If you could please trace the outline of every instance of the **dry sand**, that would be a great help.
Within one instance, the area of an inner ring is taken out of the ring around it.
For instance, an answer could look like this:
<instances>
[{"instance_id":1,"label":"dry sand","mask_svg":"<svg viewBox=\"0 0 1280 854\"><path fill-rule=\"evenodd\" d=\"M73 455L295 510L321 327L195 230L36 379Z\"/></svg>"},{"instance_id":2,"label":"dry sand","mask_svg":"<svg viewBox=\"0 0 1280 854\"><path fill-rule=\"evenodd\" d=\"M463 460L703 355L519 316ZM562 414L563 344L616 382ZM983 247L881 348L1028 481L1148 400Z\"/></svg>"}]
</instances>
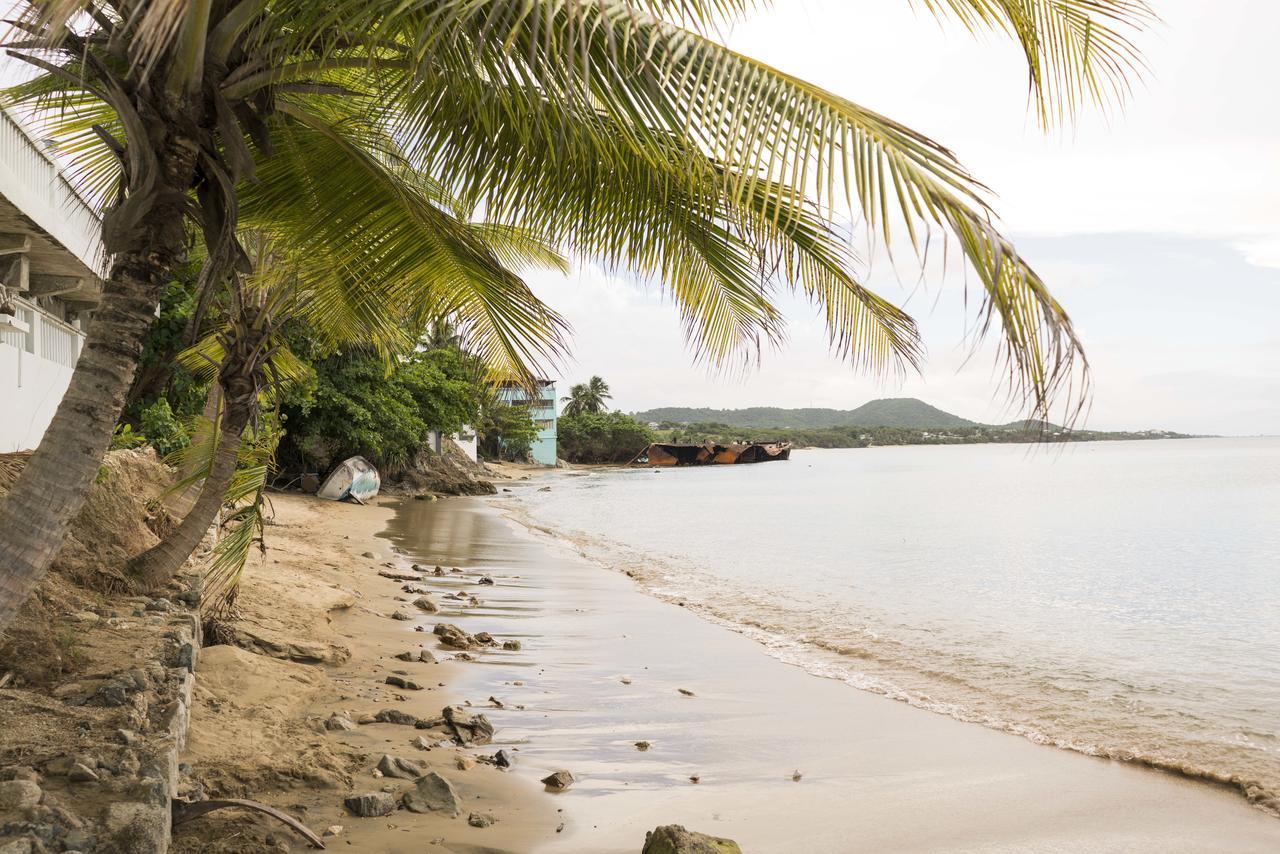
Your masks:
<instances>
[{"instance_id":1,"label":"dry sand","mask_svg":"<svg viewBox=\"0 0 1280 854\"><path fill-rule=\"evenodd\" d=\"M385 541L374 540L393 513L388 507L339 504L290 495L273 497L275 523L267 528L268 551L248 568L240 599L240 617L231 627L237 645L206 646L198 663L196 698L185 762L192 766L191 780L210 797L245 797L266 802L296 816L317 833L337 824L342 829L327 846L362 852L477 851L528 851L539 838L553 836L559 820L551 804L531 798L526 783L485 764L463 771L456 766L459 750L443 747L424 752L410 745L414 738L442 739L445 733L386 723L365 724L350 732L326 732L322 722L336 711L357 717L391 707L419 717L437 717L444 705L469 701L446 688L459 665L397 661L394 654L424 646L435 649L434 637L388 616L411 600L399 583L376 574L391 557ZM415 760L449 778L459 790L463 811L459 818L399 811L385 818L355 818L341 804L347 794L411 788L410 782L376 777L372 772L383 753ZM307 849L300 839L268 819L228 810L191 821L177 830L175 852L247 852ZM391 671L403 671L428 689L406 692L384 684ZM490 813L498 820L488 828L475 828L466 823L470 811ZM465 752L491 755L492 746Z\"/></svg>"},{"instance_id":2,"label":"dry sand","mask_svg":"<svg viewBox=\"0 0 1280 854\"><path fill-rule=\"evenodd\" d=\"M736 840L749 852L972 851L1279 851L1280 823L1229 792L1157 772L1053 749L933 714L804 673L769 657L751 641L642 593L628 578L588 563L563 544L513 523L489 502L470 498L366 508L286 495L274 498L277 524L268 529L267 556L250 569L233 635L250 649L210 646L203 655L188 761L211 794L253 796L300 815L314 830L341 824L340 847L358 851L636 852L649 828L671 822ZM495 744L472 753L514 748L519 761L509 774L484 766L457 772L455 749L416 752L408 743L421 732L389 724L364 725L350 733L325 733L318 722L336 710L358 714L392 706L425 718L467 699L481 707L492 695L506 708L483 709L499 729ZM499 818L491 828L401 811L381 819L354 819L340 808L345 794L409 785L369 774L382 752L425 761L458 784L468 807ZM213 815L185 826L178 851L256 851L304 847L264 820ZM523 642L521 651L489 651L468 662L401 663L390 656L424 644L443 656L428 631L439 620ZM427 580L447 613L394 622L387 615L408 605L399 584L375 574L384 560L460 567L465 572ZM536 780L557 767L573 770L579 782L561 795L544 792ZM431 690L398 693L381 683L393 669L407 670ZM459 589L481 597L480 607L452 606L442 595Z\"/></svg>"}]
</instances>

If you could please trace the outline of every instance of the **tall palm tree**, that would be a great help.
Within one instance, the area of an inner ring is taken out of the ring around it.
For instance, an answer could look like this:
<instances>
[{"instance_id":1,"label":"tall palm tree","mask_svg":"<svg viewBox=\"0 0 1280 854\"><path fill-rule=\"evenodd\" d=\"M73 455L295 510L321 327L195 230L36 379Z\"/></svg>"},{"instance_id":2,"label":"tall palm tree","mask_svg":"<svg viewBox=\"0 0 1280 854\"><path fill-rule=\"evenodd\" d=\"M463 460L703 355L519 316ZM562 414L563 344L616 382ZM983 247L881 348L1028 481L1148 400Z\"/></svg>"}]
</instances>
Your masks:
<instances>
[{"instance_id":1,"label":"tall palm tree","mask_svg":"<svg viewBox=\"0 0 1280 854\"><path fill-rule=\"evenodd\" d=\"M42 73L12 95L48 116L79 115L54 133L104 199L104 239L112 266L71 385L43 441L0 509L0 628L7 624L55 554L108 445L162 287L186 254L186 223L198 223L210 253L206 285L248 265L235 236L245 193L264 163L284 157L302 182L261 189L258 201L298 224L310 219L314 241L358 239L352 221L379 223L378 210L362 206L363 185L387 178L364 158L389 129L413 165L484 209L495 224L520 224L575 253L660 280L679 306L687 332L705 358L720 364L783 338L783 322L771 298L778 286L801 290L824 310L833 348L856 364L882 371L916 366L921 354L913 319L855 279L853 255L835 220L844 205L886 238L900 229L920 252L933 228L949 235L983 289L984 328L999 327L1013 385L1041 412L1085 367L1069 317L993 223L985 191L944 147L884 116L726 48L706 34L721 16L747 12L756 0L250 0L24 0L9 49ZM1150 14L1143 0L920 0L931 12L1009 35L1022 45L1041 119L1071 114L1084 101L1119 97L1139 59L1127 34ZM467 237L430 220L430 247L390 245L378 265L446 264L469 251ZM320 205L289 204L301 187L323 187ZM490 300L500 303L509 280L492 268ZM337 157L307 161L298 152L325 146ZM503 343L518 355L520 339Z\"/></svg>"},{"instance_id":2,"label":"tall palm tree","mask_svg":"<svg viewBox=\"0 0 1280 854\"><path fill-rule=\"evenodd\" d=\"M599 413L606 409L605 401L611 399L611 395L608 384L598 375L593 375L587 383L573 385L570 390L570 395L561 399L566 405L563 413L568 416L575 416L587 413Z\"/></svg>"}]
</instances>

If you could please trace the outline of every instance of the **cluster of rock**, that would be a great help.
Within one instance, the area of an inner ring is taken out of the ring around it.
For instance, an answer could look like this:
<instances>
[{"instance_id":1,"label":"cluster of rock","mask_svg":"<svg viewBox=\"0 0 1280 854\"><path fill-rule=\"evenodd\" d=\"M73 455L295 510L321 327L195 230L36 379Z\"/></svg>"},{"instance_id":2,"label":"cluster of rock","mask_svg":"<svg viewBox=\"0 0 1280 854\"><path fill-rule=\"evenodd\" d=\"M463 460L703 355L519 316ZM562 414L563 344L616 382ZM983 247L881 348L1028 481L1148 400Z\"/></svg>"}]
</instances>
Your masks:
<instances>
[{"instance_id":1,"label":"cluster of rock","mask_svg":"<svg viewBox=\"0 0 1280 854\"><path fill-rule=\"evenodd\" d=\"M500 643L488 632L478 632L472 635L453 624L445 623L437 623L433 630L433 634L438 638L441 645L450 648L458 650L469 650L500 647L509 651L518 651L522 648L518 640L507 640Z\"/></svg>"},{"instance_id":2,"label":"cluster of rock","mask_svg":"<svg viewBox=\"0 0 1280 854\"><path fill-rule=\"evenodd\" d=\"M488 718L483 713L473 713L462 706L450 706L443 709L440 717L422 718L396 708L385 708L374 714L361 715L355 718L335 712L324 721L324 729L331 731L352 731L362 724L383 723L406 726L423 730L440 728L446 730L456 744L466 746L491 744L495 730Z\"/></svg>"},{"instance_id":3,"label":"cluster of rock","mask_svg":"<svg viewBox=\"0 0 1280 854\"><path fill-rule=\"evenodd\" d=\"M413 813L442 813L455 818L461 813L460 799L453 785L448 779L433 771L428 772L413 761L385 756L378 766L380 771L385 767L393 772L384 776L414 780L414 786L400 793L380 791L351 795L344 800L344 806L354 815L360 817L378 817L390 815L401 807Z\"/></svg>"},{"instance_id":4,"label":"cluster of rock","mask_svg":"<svg viewBox=\"0 0 1280 854\"><path fill-rule=\"evenodd\" d=\"M199 603L199 580L189 578L178 581L168 598L136 598L128 615L99 614L94 621L70 615L82 633L100 628L127 634L137 651L118 669L85 674L48 692L10 687L8 700L36 713L47 729L22 749L21 762L0 767L0 853L128 851L140 854L168 850L172 800L178 793L180 778L178 758L186 738L194 679L193 671L200 643L200 621L191 608Z\"/></svg>"}]
</instances>

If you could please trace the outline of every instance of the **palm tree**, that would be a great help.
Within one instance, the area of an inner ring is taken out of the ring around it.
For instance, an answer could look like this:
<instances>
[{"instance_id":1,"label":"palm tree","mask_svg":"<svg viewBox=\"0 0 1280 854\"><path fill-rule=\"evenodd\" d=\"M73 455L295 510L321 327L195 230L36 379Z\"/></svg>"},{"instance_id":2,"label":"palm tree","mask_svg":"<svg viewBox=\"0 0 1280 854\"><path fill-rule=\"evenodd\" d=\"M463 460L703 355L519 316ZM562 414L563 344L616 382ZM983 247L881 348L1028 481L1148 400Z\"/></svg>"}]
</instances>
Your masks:
<instances>
[{"instance_id":1,"label":"palm tree","mask_svg":"<svg viewBox=\"0 0 1280 854\"><path fill-rule=\"evenodd\" d=\"M244 491L236 488L230 500L227 495L242 455L241 438L263 401L301 377L300 367L281 336L286 324L301 320L317 343L330 348L343 344L371 344L390 361L405 355L418 343L422 319L438 309L442 283L423 277L402 284L377 276L366 280L343 273L350 269L377 269L372 265L363 265L347 243L303 255L290 251L297 239L274 240L256 231L244 243L249 247L256 271L249 277L234 272L222 293L226 303L220 314L222 323L180 357L215 389L217 416L208 439L199 445L200 464L174 488L182 489L200 482L199 496L178 525L155 546L130 560L130 573L148 589L168 581L195 550L222 507ZM460 228L474 230L477 239L512 262L566 269L562 258L516 230L495 231L483 223L460 223ZM462 328L438 317L429 324L432 335L446 337L451 347L467 346L483 354L502 353L500 324L487 323L463 302L455 319L467 324ZM549 314L528 290L510 295L512 304L522 303L529 314ZM558 326L552 324L534 327L546 347L557 347ZM500 375L510 367L501 360L485 366ZM452 202L438 193L426 204ZM374 305L375 311L361 311L360 305Z\"/></svg>"},{"instance_id":2,"label":"palm tree","mask_svg":"<svg viewBox=\"0 0 1280 854\"><path fill-rule=\"evenodd\" d=\"M44 440L0 509L0 628L7 624L54 556L109 443L162 288L186 255L186 224L198 223L209 251L201 305L230 271L250 272L236 230L251 189L260 209L289 222L313 244L358 238L386 224L365 190L392 192L402 180L369 156L389 134L403 143L405 160L484 211L497 228L518 224L574 253L660 281L673 297L700 356L720 365L783 339L783 321L770 298L777 287L799 289L823 309L835 352L870 370L916 367L921 354L913 319L857 281L847 238L834 223L846 205L885 238L900 229L920 253L935 228L952 239L984 292L982 329L999 327L1013 387L1042 412L1058 392L1078 390L1085 364L1068 315L993 223L985 191L944 147L892 120L719 45L706 34L725 15L744 13L750 0L417 0L24 0L8 51L38 68L41 76L10 93L48 118L46 128L104 200L104 239L111 267L72 382ZM1149 17L1143 0L923 0L932 12L1016 38L1025 53L1041 120L1071 115L1084 100L1120 97L1139 59L1127 34ZM469 238L421 211L426 243L388 245L375 262L398 273L472 254ZM489 302L497 307L511 283L497 266L487 272ZM262 181L262 166L281 162L293 180ZM530 348L518 336L500 345L515 355Z\"/></svg>"},{"instance_id":3,"label":"palm tree","mask_svg":"<svg viewBox=\"0 0 1280 854\"><path fill-rule=\"evenodd\" d=\"M571 387L569 396L562 398L566 405L564 409L564 416L575 416L587 413L598 413L606 410L605 401L611 398L608 384L599 376L593 375L586 384L577 384Z\"/></svg>"}]
</instances>

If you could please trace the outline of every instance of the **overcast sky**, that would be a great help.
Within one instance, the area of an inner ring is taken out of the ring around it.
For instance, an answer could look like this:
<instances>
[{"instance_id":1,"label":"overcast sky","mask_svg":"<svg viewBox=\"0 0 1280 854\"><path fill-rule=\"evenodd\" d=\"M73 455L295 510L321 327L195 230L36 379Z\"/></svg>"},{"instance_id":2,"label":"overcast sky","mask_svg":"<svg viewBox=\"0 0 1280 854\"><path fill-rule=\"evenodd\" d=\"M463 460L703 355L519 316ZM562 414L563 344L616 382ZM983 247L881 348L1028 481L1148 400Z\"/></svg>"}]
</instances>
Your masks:
<instances>
[{"instance_id":1,"label":"overcast sky","mask_svg":"<svg viewBox=\"0 0 1280 854\"><path fill-rule=\"evenodd\" d=\"M1152 70L1123 113L1086 115L1068 130L1043 134L1028 111L1024 71L1017 49L993 37L976 40L912 11L908 0L776 0L774 10L757 14L725 35L733 47L826 87L921 130L953 149L976 176L993 188L1003 224L1070 312L1085 342L1096 382L1088 426L1103 429L1163 428L1229 434L1280 433L1280 108L1280 56L1273 43L1280 26L1280 4L1267 0L1152 0L1164 23L1142 40ZM752 405L854 407L876 396L914 396L973 420L995 420L1010 415L988 352L966 362L966 317L959 288L942 283L911 295L879 258L869 280L882 294L903 303L920 319L929 354L923 374L887 385L857 374L828 354L821 324L802 302L787 304L791 339L745 376L709 375L683 343L677 313L659 294L587 266L568 277L533 275L536 290L574 324L573 359L561 379L565 385L599 373L612 384L615 405L628 411L663 405L739 407Z\"/></svg>"}]
</instances>

